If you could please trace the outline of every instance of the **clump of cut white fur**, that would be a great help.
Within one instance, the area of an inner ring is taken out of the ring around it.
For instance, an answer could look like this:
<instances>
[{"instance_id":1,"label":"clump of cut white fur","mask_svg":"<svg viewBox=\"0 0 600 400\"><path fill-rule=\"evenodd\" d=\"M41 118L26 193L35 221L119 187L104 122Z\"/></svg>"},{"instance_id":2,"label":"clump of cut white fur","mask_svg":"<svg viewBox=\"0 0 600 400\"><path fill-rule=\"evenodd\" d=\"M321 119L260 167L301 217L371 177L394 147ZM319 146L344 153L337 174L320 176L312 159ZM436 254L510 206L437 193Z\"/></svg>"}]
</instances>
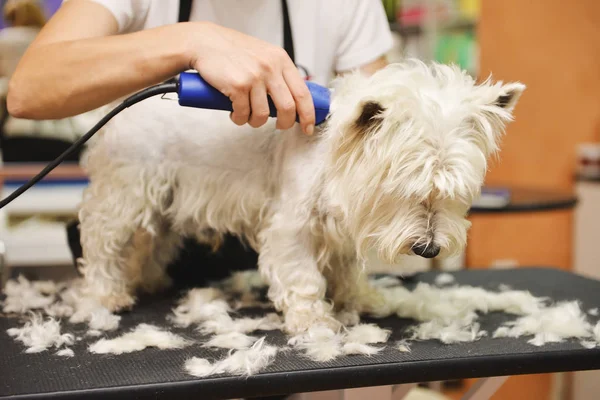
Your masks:
<instances>
[{"instance_id":1,"label":"clump of cut white fur","mask_svg":"<svg viewBox=\"0 0 600 400\"><path fill-rule=\"evenodd\" d=\"M195 357L186 361L185 366L186 372L192 376L201 377L227 373L238 375L247 376L253 375L260 372L270 365L274 360L277 353L277 348L266 344L264 337L257 340L250 348L240 350L232 351L225 359L212 363L208 360Z\"/></svg>"},{"instance_id":2,"label":"clump of cut white fur","mask_svg":"<svg viewBox=\"0 0 600 400\"><path fill-rule=\"evenodd\" d=\"M264 331L280 329L282 326L281 318L276 313L270 313L262 317L254 318L245 317L235 319L229 314L232 310L226 299L226 294L219 289L213 288L204 288L200 289L191 289L179 302L177 307L173 310L173 314L169 318L173 323L179 326L186 327L197 323L199 331L204 334L222 334L235 332L242 333L249 333L257 331Z\"/></svg>"},{"instance_id":3,"label":"clump of cut white fur","mask_svg":"<svg viewBox=\"0 0 600 400\"><path fill-rule=\"evenodd\" d=\"M89 295L87 291L86 282L82 279L77 279L67 283L66 289L59 294L59 300L45 311L60 317L68 317L68 321L73 324L87 323L90 330L113 331L117 329L119 325L121 317L112 313L102 305L100 301Z\"/></svg>"},{"instance_id":4,"label":"clump of cut white fur","mask_svg":"<svg viewBox=\"0 0 600 400\"><path fill-rule=\"evenodd\" d=\"M377 354L384 349L381 347L376 347L361 343L355 342L347 342L342 347L342 353L345 355L364 355L371 356Z\"/></svg>"},{"instance_id":5,"label":"clump of cut white fur","mask_svg":"<svg viewBox=\"0 0 600 400\"><path fill-rule=\"evenodd\" d=\"M594 327L592 332L596 341L600 343L600 322L598 322Z\"/></svg>"},{"instance_id":6,"label":"clump of cut white fur","mask_svg":"<svg viewBox=\"0 0 600 400\"><path fill-rule=\"evenodd\" d=\"M22 314L28 311L33 310L43 309L51 305L55 300L55 296L59 289L58 285L51 281L41 281L31 282L21 275L15 280L10 280L6 282L4 289L4 293L6 297L3 303L3 312L8 313L18 313Z\"/></svg>"},{"instance_id":7,"label":"clump of cut white fur","mask_svg":"<svg viewBox=\"0 0 600 400\"><path fill-rule=\"evenodd\" d=\"M425 340L436 339L443 343L448 344L463 342L473 342L488 334L486 331L480 330L479 324L471 321L456 321L450 322L437 320L433 320L419 324L411 329L412 335L411 340Z\"/></svg>"},{"instance_id":8,"label":"clump of cut white fur","mask_svg":"<svg viewBox=\"0 0 600 400\"><path fill-rule=\"evenodd\" d=\"M251 336L249 336L239 332L228 332L230 333L219 334L214 336L207 342L202 345L205 347L213 347L231 349L246 349L252 346L252 345L258 338Z\"/></svg>"},{"instance_id":9,"label":"clump of cut white fur","mask_svg":"<svg viewBox=\"0 0 600 400\"><path fill-rule=\"evenodd\" d=\"M401 340L396 343L396 349L401 352L408 353L412 352L411 351L410 345L407 340Z\"/></svg>"},{"instance_id":10,"label":"clump of cut white fur","mask_svg":"<svg viewBox=\"0 0 600 400\"><path fill-rule=\"evenodd\" d=\"M268 331L281 329L283 325L280 316L275 313L270 313L262 317L252 318L247 317L234 319L229 316L213 320L208 320L202 323L199 328L200 332L207 334L222 334L234 332L245 333L251 333L257 331Z\"/></svg>"},{"instance_id":11,"label":"clump of cut white fur","mask_svg":"<svg viewBox=\"0 0 600 400\"><path fill-rule=\"evenodd\" d=\"M71 324L88 323L90 329L108 331L117 329L121 317L113 314L98 301L86 293L85 283L81 278L59 283L51 281L30 281L21 275L16 280L10 280L6 283L4 291L6 297L3 308L4 312L24 313L30 310L36 310L48 316L58 318L67 318Z\"/></svg>"},{"instance_id":12,"label":"clump of cut white fur","mask_svg":"<svg viewBox=\"0 0 600 400\"><path fill-rule=\"evenodd\" d=\"M52 347L59 348L64 345L71 345L75 342L74 335L66 333L61 335L61 326L59 321L52 318L45 320L39 313L34 313L26 323L21 328L11 328L7 330L8 335L15 338L16 341L23 343L27 348L25 353L36 353L44 351Z\"/></svg>"},{"instance_id":13,"label":"clump of cut white fur","mask_svg":"<svg viewBox=\"0 0 600 400\"><path fill-rule=\"evenodd\" d=\"M370 346L370 344L383 343L387 342L391 331L379 327L373 324L360 324L347 329L345 332L337 333L325 326L314 326L309 329L307 333L295 336L289 339L288 344L295 348L304 352L305 356L314 361L321 362L331 361L341 355L359 354L366 355L374 355L381 351L384 347L378 347Z\"/></svg>"},{"instance_id":14,"label":"clump of cut white fur","mask_svg":"<svg viewBox=\"0 0 600 400\"><path fill-rule=\"evenodd\" d=\"M414 319L423 323L412 328L412 340L419 340L437 339L445 343L451 343L477 340L488 333L480 330L479 325L476 321L479 313L487 313L497 311L501 311L517 315L525 315L539 311L543 305L544 299L535 297L526 291L508 291L497 293L474 287L464 286L440 288L424 283L419 283L414 290L410 291L402 287L397 287L381 290L386 302L386 306L395 311L399 317Z\"/></svg>"},{"instance_id":15,"label":"clump of cut white fur","mask_svg":"<svg viewBox=\"0 0 600 400\"><path fill-rule=\"evenodd\" d=\"M511 290L506 288L500 292L493 292L471 286L461 286L440 288L424 283L419 283L413 291L400 287L381 289L388 306L392 304L398 316L417 320L422 323L409 328L410 340L438 340L445 344L475 341L489 334L482 330L478 322L479 315L491 312L500 312L520 316L516 320L510 321L497 328L492 337L522 337L531 336L529 343L538 346L554 342L561 342L569 338L586 339L594 336L593 330L578 302L561 302L557 304L547 304L549 299L536 297L526 291Z\"/></svg>"},{"instance_id":16,"label":"clump of cut white fur","mask_svg":"<svg viewBox=\"0 0 600 400\"><path fill-rule=\"evenodd\" d=\"M379 343L386 343L391 333L390 330L383 329L373 324L360 324L350 328L342 337L341 339L344 343L342 347L342 353L346 355L357 354L370 356L378 353L383 350L383 347L377 347L371 346L368 344Z\"/></svg>"},{"instance_id":17,"label":"clump of cut white fur","mask_svg":"<svg viewBox=\"0 0 600 400\"><path fill-rule=\"evenodd\" d=\"M168 318L178 326L185 327L206 321L212 321L216 323L222 321L228 321L231 319L228 314L232 310L225 299L225 295L221 290L214 288L197 288L189 290L183 298L178 302L178 306L173 311L173 315Z\"/></svg>"},{"instance_id":18,"label":"clump of cut white fur","mask_svg":"<svg viewBox=\"0 0 600 400\"><path fill-rule=\"evenodd\" d=\"M573 301L571 302L563 302L551 307L543 308L538 311L506 323L494 332L494 337L511 337L534 336L527 342L536 346L541 346L547 343L561 342L569 338L583 338L591 336L592 328L581 309L578 302Z\"/></svg>"},{"instance_id":19,"label":"clump of cut white fur","mask_svg":"<svg viewBox=\"0 0 600 400\"><path fill-rule=\"evenodd\" d=\"M56 353L57 356L66 357L71 358L69 357L74 357L75 355L74 351L70 348L66 348L58 351Z\"/></svg>"},{"instance_id":20,"label":"clump of cut white fur","mask_svg":"<svg viewBox=\"0 0 600 400\"><path fill-rule=\"evenodd\" d=\"M439 286L449 285L450 284L454 282L455 280L454 276L448 273L442 273L438 275L437 275L435 279L435 284Z\"/></svg>"},{"instance_id":21,"label":"clump of cut white fur","mask_svg":"<svg viewBox=\"0 0 600 400\"><path fill-rule=\"evenodd\" d=\"M161 349L179 349L190 345L192 342L180 336L164 330L153 325L147 324L141 324L131 331L113 339L102 339L89 346L89 351L96 354L118 354L129 353L142 350L149 347L155 347Z\"/></svg>"},{"instance_id":22,"label":"clump of cut white fur","mask_svg":"<svg viewBox=\"0 0 600 400\"><path fill-rule=\"evenodd\" d=\"M374 278L369 280L370 283L373 287L378 288L386 288L400 286L402 282L401 281L398 277L390 276L382 276L384 277Z\"/></svg>"},{"instance_id":23,"label":"clump of cut white fur","mask_svg":"<svg viewBox=\"0 0 600 400\"><path fill-rule=\"evenodd\" d=\"M324 362L332 360L342 354L342 343L343 339L341 335L336 333L328 327L316 325L310 328L306 333L292 337L288 340L288 344L297 349L302 350L309 359L320 362Z\"/></svg>"},{"instance_id":24,"label":"clump of cut white fur","mask_svg":"<svg viewBox=\"0 0 600 400\"><path fill-rule=\"evenodd\" d=\"M392 331L384 329L380 327L373 324L360 324L353 327L349 328L348 332L345 334L344 339L347 342L353 342L365 344L380 343L386 343Z\"/></svg>"},{"instance_id":25,"label":"clump of cut white fur","mask_svg":"<svg viewBox=\"0 0 600 400\"><path fill-rule=\"evenodd\" d=\"M583 347L587 349L591 349L595 348L598 344L597 342L593 341L588 341L584 340L579 343L583 346Z\"/></svg>"},{"instance_id":26,"label":"clump of cut white fur","mask_svg":"<svg viewBox=\"0 0 600 400\"><path fill-rule=\"evenodd\" d=\"M593 340L584 340L580 342L582 346L589 349L597 347L600 345L600 322L599 322L594 325L594 326L592 330L591 335Z\"/></svg>"}]
</instances>

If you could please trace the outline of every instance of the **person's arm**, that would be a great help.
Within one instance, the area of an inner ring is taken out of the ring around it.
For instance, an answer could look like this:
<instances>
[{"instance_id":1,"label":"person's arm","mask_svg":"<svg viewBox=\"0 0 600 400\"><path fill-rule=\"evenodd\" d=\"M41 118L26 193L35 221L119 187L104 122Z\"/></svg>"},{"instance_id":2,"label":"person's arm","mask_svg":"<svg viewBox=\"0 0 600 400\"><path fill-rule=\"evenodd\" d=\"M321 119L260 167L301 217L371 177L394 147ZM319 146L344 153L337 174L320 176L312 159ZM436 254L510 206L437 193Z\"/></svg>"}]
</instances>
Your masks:
<instances>
[{"instance_id":1,"label":"person's arm","mask_svg":"<svg viewBox=\"0 0 600 400\"><path fill-rule=\"evenodd\" d=\"M381 56L375 60L359 66L354 69L358 69L363 75L369 76L373 74L379 70L385 68L389 63L386 56ZM338 77L352 72L352 70L348 70L346 71L342 71L337 73Z\"/></svg>"},{"instance_id":2,"label":"person's arm","mask_svg":"<svg viewBox=\"0 0 600 400\"><path fill-rule=\"evenodd\" d=\"M335 67L338 74L342 75L354 70L359 70L365 74L370 75L388 65L386 54L393 46L393 39L381 0L338 0L338 4L332 0L330 4L332 14L339 18L339 30L340 42L338 47ZM337 10L343 10L342 14Z\"/></svg>"},{"instance_id":3,"label":"person's arm","mask_svg":"<svg viewBox=\"0 0 600 400\"><path fill-rule=\"evenodd\" d=\"M371 75L378 71L379 70L384 68L388 65L388 61L386 56L382 56L377 59L360 67L359 69L365 74L367 75Z\"/></svg>"},{"instance_id":4,"label":"person's arm","mask_svg":"<svg viewBox=\"0 0 600 400\"><path fill-rule=\"evenodd\" d=\"M267 92L278 109L277 127L285 130L293 125L298 114L304 132L312 133L315 117L310 93L296 68L283 49L235 31L205 22L180 23L123 35L115 35L118 29L117 21L105 7L87 0L66 1L44 28L21 60L9 84L8 101L9 112L16 117L32 119L55 119L68 117L94 109L149 86L159 83L187 69L196 69L204 79L231 99L234 111L231 118L238 125L248 123L255 127L265 123L269 114Z\"/></svg>"}]
</instances>

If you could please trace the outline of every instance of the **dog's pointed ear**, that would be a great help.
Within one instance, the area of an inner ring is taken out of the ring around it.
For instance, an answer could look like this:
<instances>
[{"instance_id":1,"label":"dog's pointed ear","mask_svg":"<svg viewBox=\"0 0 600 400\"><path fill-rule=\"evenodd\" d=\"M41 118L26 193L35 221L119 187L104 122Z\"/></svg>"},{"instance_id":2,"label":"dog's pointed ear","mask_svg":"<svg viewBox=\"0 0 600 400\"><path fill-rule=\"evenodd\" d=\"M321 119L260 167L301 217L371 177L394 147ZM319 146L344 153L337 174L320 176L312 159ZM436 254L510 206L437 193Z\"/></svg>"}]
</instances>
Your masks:
<instances>
[{"instance_id":1,"label":"dog's pointed ear","mask_svg":"<svg viewBox=\"0 0 600 400\"><path fill-rule=\"evenodd\" d=\"M510 112L512 112L515 106L526 87L522 84L517 82L518 83L510 83L502 86L501 91L499 95L496 99L493 104Z\"/></svg>"},{"instance_id":2,"label":"dog's pointed ear","mask_svg":"<svg viewBox=\"0 0 600 400\"><path fill-rule=\"evenodd\" d=\"M370 100L363 102L359 105L358 117L355 122L356 126L359 130L364 132L372 129L377 127L381 124L382 120L381 115L386 109L377 101Z\"/></svg>"}]
</instances>

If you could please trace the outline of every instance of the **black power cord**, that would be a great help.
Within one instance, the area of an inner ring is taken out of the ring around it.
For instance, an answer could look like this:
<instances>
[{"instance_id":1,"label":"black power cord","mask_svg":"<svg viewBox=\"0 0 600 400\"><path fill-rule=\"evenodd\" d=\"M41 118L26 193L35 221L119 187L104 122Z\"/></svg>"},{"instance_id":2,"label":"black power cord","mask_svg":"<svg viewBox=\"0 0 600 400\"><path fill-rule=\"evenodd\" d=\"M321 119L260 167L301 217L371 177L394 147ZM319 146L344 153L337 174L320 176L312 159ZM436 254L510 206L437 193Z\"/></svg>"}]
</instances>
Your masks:
<instances>
[{"instance_id":1,"label":"black power cord","mask_svg":"<svg viewBox=\"0 0 600 400\"><path fill-rule=\"evenodd\" d=\"M75 151L82 146L107 123L115 116L126 109L148 98L156 95L177 92L178 90L178 83L175 79L168 82L156 85L145 89L130 96L112 110L105 116L92 128L83 136L76 141L66 150L54 160L47 165L43 170L4 199L0 201L0 209L4 207L14 200L42 179Z\"/></svg>"}]
</instances>

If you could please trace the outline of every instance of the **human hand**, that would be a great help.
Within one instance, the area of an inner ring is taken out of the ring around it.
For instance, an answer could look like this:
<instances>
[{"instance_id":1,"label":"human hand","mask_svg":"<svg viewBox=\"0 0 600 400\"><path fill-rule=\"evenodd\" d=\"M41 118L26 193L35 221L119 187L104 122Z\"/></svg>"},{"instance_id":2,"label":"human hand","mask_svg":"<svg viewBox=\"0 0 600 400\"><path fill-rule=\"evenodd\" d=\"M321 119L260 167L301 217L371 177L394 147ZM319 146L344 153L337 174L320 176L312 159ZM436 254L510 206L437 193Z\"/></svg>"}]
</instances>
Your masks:
<instances>
[{"instance_id":1,"label":"human hand","mask_svg":"<svg viewBox=\"0 0 600 400\"><path fill-rule=\"evenodd\" d=\"M190 22L191 33L189 49L190 67L196 70L207 82L232 100L233 109L231 120L239 126L247 123L253 127L259 127L266 123L269 116L268 93L277 109L277 129L288 129L293 126L298 115L302 130L309 135L313 134L315 122L315 112L311 94L293 62L282 48L230 29L206 22Z\"/></svg>"}]
</instances>

